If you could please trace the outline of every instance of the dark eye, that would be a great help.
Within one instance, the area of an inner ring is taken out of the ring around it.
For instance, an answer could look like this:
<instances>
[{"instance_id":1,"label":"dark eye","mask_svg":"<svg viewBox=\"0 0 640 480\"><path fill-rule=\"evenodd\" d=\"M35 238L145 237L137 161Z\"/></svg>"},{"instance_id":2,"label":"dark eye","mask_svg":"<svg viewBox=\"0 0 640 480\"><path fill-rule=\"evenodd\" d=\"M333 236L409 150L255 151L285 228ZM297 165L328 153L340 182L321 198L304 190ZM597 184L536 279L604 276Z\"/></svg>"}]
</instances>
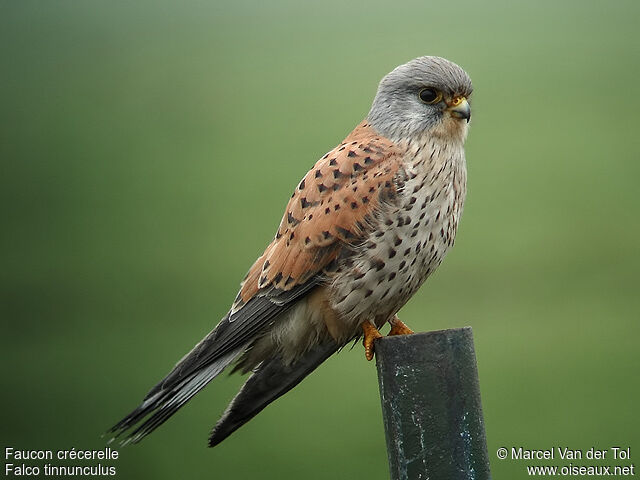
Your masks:
<instances>
[{"instance_id":1,"label":"dark eye","mask_svg":"<svg viewBox=\"0 0 640 480\"><path fill-rule=\"evenodd\" d=\"M439 102L442 98L442 94L431 88L425 88L419 91L419 97L421 101L427 104L433 104Z\"/></svg>"}]
</instances>

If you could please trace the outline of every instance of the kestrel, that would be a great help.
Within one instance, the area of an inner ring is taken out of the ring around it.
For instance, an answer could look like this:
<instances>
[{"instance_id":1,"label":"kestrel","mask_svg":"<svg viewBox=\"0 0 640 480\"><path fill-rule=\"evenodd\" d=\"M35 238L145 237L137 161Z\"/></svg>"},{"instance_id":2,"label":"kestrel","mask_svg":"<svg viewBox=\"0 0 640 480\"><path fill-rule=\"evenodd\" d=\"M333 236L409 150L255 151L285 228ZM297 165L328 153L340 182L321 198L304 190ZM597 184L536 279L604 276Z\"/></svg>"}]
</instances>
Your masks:
<instances>
[{"instance_id":1,"label":"kestrel","mask_svg":"<svg viewBox=\"0 0 640 480\"><path fill-rule=\"evenodd\" d=\"M291 389L330 356L350 342L362 337L366 358L371 361L381 326L391 324L390 335L413 333L395 314L439 265L454 242L466 192L466 164L463 146L468 132L472 86L469 76L457 65L441 57L424 56L397 67L382 79L368 116L340 144L321 158L296 186L274 238L249 271L229 312L146 396L141 404L109 431L117 436L126 433L123 443L138 442L166 420L233 362L235 371L253 372L210 434L209 446L217 445L273 401Z\"/></svg>"}]
</instances>

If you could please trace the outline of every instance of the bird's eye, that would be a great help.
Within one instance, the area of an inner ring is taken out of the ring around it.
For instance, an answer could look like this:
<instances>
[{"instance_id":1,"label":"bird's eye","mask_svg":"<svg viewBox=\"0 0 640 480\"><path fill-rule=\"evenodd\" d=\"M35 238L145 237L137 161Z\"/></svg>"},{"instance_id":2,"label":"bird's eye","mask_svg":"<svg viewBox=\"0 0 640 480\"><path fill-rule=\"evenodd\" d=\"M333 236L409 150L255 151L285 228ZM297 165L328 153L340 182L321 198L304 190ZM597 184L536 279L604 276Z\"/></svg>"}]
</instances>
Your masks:
<instances>
[{"instance_id":1,"label":"bird's eye","mask_svg":"<svg viewBox=\"0 0 640 480\"><path fill-rule=\"evenodd\" d=\"M442 98L442 94L439 92L431 88L423 88L419 93L419 97L422 102L428 104L433 104L439 102Z\"/></svg>"}]
</instances>

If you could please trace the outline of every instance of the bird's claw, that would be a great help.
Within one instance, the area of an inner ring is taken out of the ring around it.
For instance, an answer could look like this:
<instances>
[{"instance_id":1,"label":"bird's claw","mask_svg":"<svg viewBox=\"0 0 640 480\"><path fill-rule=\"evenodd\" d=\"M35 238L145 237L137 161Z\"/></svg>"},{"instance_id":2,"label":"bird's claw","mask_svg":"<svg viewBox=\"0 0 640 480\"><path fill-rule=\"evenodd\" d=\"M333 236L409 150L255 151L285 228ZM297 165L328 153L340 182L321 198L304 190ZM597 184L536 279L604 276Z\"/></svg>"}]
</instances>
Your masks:
<instances>
[{"instance_id":1,"label":"bird's claw","mask_svg":"<svg viewBox=\"0 0 640 480\"><path fill-rule=\"evenodd\" d=\"M368 361L372 361L374 354L374 344L375 340L383 337L378 330L371 322L365 320L361 325L364 335L363 339L363 343L365 351L365 356Z\"/></svg>"},{"instance_id":2,"label":"bird's claw","mask_svg":"<svg viewBox=\"0 0 640 480\"><path fill-rule=\"evenodd\" d=\"M407 335L415 333L396 316L395 316L391 322L392 327L387 336L402 335Z\"/></svg>"}]
</instances>

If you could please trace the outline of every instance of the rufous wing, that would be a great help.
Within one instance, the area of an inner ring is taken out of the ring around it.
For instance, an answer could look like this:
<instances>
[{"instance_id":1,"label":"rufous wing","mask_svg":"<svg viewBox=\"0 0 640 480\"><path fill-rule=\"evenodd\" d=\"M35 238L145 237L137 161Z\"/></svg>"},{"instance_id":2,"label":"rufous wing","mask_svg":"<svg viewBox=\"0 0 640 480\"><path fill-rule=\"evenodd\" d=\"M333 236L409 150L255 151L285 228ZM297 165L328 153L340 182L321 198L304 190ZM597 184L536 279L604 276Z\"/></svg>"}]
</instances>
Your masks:
<instances>
[{"instance_id":1,"label":"rufous wing","mask_svg":"<svg viewBox=\"0 0 640 480\"><path fill-rule=\"evenodd\" d=\"M364 121L338 146L321 158L305 176L293 193L274 239L251 268L242 284L234 309L239 308L260 291L272 287L284 292L304 283L330 265L338 256L342 248L360 241L370 225L372 217L381 203L396 194L393 179L400 165L398 150L391 141L378 134Z\"/></svg>"}]
</instances>

